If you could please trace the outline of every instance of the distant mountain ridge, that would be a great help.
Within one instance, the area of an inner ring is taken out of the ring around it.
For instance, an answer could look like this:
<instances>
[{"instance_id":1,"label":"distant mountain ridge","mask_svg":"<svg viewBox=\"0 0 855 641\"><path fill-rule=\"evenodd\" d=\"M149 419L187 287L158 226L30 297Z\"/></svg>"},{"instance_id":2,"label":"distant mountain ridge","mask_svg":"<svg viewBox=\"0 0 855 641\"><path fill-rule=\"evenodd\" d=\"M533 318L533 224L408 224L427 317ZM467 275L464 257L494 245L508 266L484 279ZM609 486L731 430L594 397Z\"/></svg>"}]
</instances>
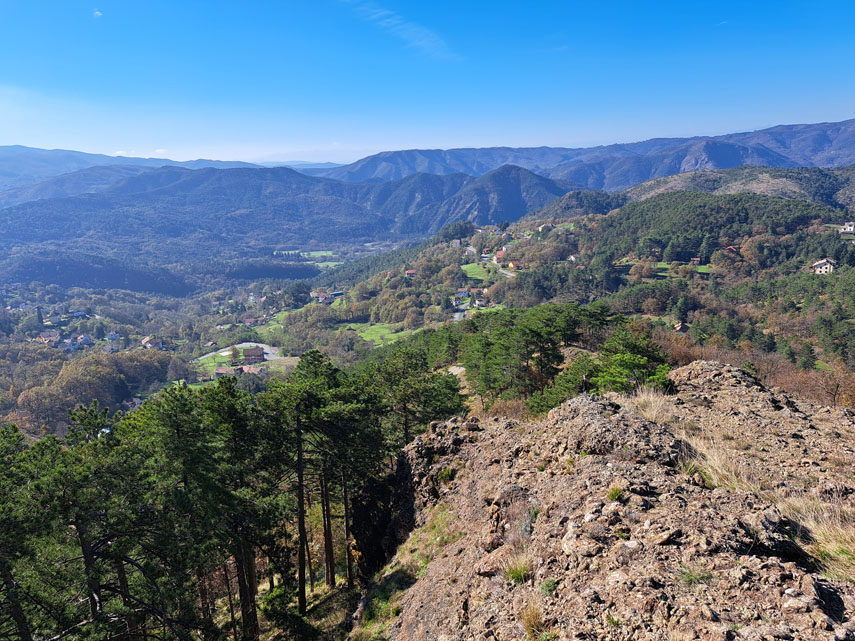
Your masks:
<instances>
[{"instance_id":1,"label":"distant mountain ridge","mask_svg":"<svg viewBox=\"0 0 855 641\"><path fill-rule=\"evenodd\" d=\"M249 167L259 167L251 163L232 161L206 160L202 159L182 162L158 158L142 158L122 156L112 156L68 150L50 150L14 145L12 146L0 146L0 191L31 184L44 179L96 166L115 165L129 165L154 168L165 166L177 166L193 169L208 167L226 168Z\"/></svg>"},{"instance_id":2,"label":"distant mountain ridge","mask_svg":"<svg viewBox=\"0 0 855 641\"><path fill-rule=\"evenodd\" d=\"M443 150L411 150L382 152L341 167L325 170L312 170L312 174L353 182L398 179L417 172L441 174L462 173L478 176L505 164L515 164L547 177L569 180L590 189L620 190L651 179L689 171L724 169L745 165L762 165L776 167L837 167L855 163L855 119L841 122L777 126L753 132L685 138L661 138L632 143L585 148L536 147L532 148L466 148Z\"/></svg>"},{"instance_id":3,"label":"distant mountain ridge","mask_svg":"<svg viewBox=\"0 0 855 641\"><path fill-rule=\"evenodd\" d=\"M545 177L573 182L586 189L618 191L651 179L692 171L724 169L746 165L777 167L839 167L855 163L855 119L832 123L781 125L752 132L677 138L655 138L643 141L584 148L547 147L509 147L401 150L380 152L346 165L289 161L295 169L307 175L349 182L388 182L421 173L440 175L459 173L478 177L505 165L516 165ZM188 168L259 168L281 163L254 164L234 161L199 160L178 162L166 159L111 156L63 150L48 150L17 146L0 147L0 203L4 191L30 185L59 175L104 165L129 165L144 167L178 166Z\"/></svg>"}]
</instances>

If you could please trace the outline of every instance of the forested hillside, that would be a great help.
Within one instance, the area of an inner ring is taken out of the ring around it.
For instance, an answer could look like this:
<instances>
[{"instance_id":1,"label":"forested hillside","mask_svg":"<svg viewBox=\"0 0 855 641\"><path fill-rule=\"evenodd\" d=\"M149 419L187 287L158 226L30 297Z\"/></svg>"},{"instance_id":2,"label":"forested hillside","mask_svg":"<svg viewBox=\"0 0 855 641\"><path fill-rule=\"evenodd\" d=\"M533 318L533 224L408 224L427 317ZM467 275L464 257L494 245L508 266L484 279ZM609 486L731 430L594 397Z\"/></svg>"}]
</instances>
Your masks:
<instances>
[{"instance_id":1,"label":"forested hillside","mask_svg":"<svg viewBox=\"0 0 855 641\"><path fill-rule=\"evenodd\" d=\"M436 176L421 174L390 183L353 184L305 176L288 168L231 170L163 168L132 175L94 193L65 198L46 197L63 189L56 180L44 187L44 198L0 210L0 222L5 228L0 245L7 252L0 264L0 273L8 282L36 280L68 286L122 287L144 291L176 292L187 281L219 274L241 278L308 278L316 274L276 257L278 253L332 248L350 250L378 241L399 242L423 238L460 219L485 224L516 220L565 193L570 187L519 168L506 167L477 179L464 175ZM105 172L89 171L75 189L92 190ZM114 280L98 275L99 260L116 261ZM165 269L172 274L158 277L154 274ZM138 272L151 283L139 283ZM171 278L180 282L160 283Z\"/></svg>"},{"instance_id":2,"label":"forested hillside","mask_svg":"<svg viewBox=\"0 0 855 641\"><path fill-rule=\"evenodd\" d=\"M750 166L726 170L689 172L647 182L625 190L624 195L630 200L640 200L663 193L678 191L693 191L720 194L750 193L808 201L835 208L851 208L855 203L855 186L853 182L855 167L847 166L839 169L754 167Z\"/></svg>"},{"instance_id":3,"label":"forested hillside","mask_svg":"<svg viewBox=\"0 0 855 641\"><path fill-rule=\"evenodd\" d=\"M389 459L432 421L465 412L459 379L440 368L462 357L473 370L467 377L487 402L509 392L526 396L546 388L555 379L563 359L560 348L577 344L595 347L620 320L599 309L553 306L522 312L501 313L419 335L344 372L318 351L305 352L291 375L254 394L242 390L231 376L197 392L179 384L153 397L127 416L101 411L96 403L73 411L67 436L29 442L11 425L0 429L0 575L3 599L0 609L0 633L12 638L38 639L63 629L78 639L128 634L164 639L237 634L248 641L275 629L307 639L318 632L305 617L318 580L330 591L341 581L354 586L360 554L348 533L351 495L365 483L389 471ZM602 372L591 379L605 390L640 384L648 377L625 368L627 357L661 381L663 357L649 339L620 329L603 346Z\"/></svg>"}]
</instances>

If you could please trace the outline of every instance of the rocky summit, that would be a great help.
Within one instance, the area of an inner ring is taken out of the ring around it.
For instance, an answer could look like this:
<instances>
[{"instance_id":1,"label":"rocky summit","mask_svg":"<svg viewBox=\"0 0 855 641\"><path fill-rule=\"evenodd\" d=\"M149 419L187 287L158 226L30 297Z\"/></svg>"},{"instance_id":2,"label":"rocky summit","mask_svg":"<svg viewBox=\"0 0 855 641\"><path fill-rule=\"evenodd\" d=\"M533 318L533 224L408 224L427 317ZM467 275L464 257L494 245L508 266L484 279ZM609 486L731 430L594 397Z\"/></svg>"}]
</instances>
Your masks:
<instances>
[{"instance_id":1,"label":"rocky summit","mask_svg":"<svg viewBox=\"0 0 855 641\"><path fill-rule=\"evenodd\" d=\"M614 639L689 640L855 639L855 527L855 421L850 410L817 406L764 386L744 371L712 362L697 362L671 372L675 393L600 397L580 396L551 411L545 420L522 424L507 419L458 419L434 424L402 453L396 478L370 496L359 497L356 530L364 572L374 579L354 618L353 639L387 638L414 641Z\"/></svg>"}]
</instances>

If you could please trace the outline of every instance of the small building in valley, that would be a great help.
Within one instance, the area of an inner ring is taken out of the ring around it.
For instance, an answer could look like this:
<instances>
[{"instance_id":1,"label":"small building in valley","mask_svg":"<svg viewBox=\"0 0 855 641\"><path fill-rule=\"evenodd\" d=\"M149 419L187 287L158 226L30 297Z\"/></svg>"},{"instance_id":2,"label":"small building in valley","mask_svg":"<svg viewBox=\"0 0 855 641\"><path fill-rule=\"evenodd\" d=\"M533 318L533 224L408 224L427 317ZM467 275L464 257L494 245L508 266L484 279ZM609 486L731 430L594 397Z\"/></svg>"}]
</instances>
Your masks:
<instances>
[{"instance_id":1,"label":"small building in valley","mask_svg":"<svg viewBox=\"0 0 855 641\"><path fill-rule=\"evenodd\" d=\"M147 336L141 340L141 345L146 349L157 349L159 350L163 348L163 342L162 340L152 336Z\"/></svg>"},{"instance_id":2,"label":"small building in valley","mask_svg":"<svg viewBox=\"0 0 855 641\"><path fill-rule=\"evenodd\" d=\"M811 266L815 274L828 274L832 273L837 265L837 261L833 259L829 258L824 258L824 259L817 261Z\"/></svg>"},{"instance_id":3,"label":"small building in valley","mask_svg":"<svg viewBox=\"0 0 855 641\"><path fill-rule=\"evenodd\" d=\"M40 333L36 340L38 342L51 346L56 346L60 339L60 332L57 330L48 330Z\"/></svg>"},{"instance_id":4,"label":"small building in valley","mask_svg":"<svg viewBox=\"0 0 855 641\"><path fill-rule=\"evenodd\" d=\"M243 350L243 360L245 365L251 365L263 362L265 361L264 352L264 348L259 346L260 347L251 347Z\"/></svg>"},{"instance_id":5,"label":"small building in valley","mask_svg":"<svg viewBox=\"0 0 855 641\"><path fill-rule=\"evenodd\" d=\"M849 221L845 223L839 230L841 234L846 234L855 235L855 221Z\"/></svg>"}]
</instances>

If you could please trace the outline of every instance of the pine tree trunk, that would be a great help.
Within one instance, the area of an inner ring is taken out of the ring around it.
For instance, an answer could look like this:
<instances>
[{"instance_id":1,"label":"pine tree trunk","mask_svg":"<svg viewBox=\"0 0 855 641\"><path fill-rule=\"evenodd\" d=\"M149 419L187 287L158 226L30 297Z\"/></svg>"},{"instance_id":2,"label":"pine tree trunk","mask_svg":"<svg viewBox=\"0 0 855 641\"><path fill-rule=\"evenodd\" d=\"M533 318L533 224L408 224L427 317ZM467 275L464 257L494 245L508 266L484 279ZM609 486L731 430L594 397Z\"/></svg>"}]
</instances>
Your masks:
<instances>
[{"instance_id":1,"label":"pine tree trunk","mask_svg":"<svg viewBox=\"0 0 855 641\"><path fill-rule=\"evenodd\" d=\"M323 518L324 530L323 534L324 538L325 555L326 583L329 588L334 588L336 584L334 551L332 531L332 521L331 516L329 486L325 474L321 474L321 494Z\"/></svg>"},{"instance_id":2,"label":"pine tree trunk","mask_svg":"<svg viewBox=\"0 0 855 641\"><path fill-rule=\"evenodd\" d=\"M197 567L196 572L197 586L201 612L203 618L207 620L211 617L212 612L211 612L205 575L204 571L201 567Z\"/></svg>"},{"instance_id":3,"label":"pine tree trunk","mask_svg":"<svg viewBox=\"0 0 855 641\"><path fill-rule=\"evenodd\" d=\"M5 558L0 557L0 579L6 591L6 598L12 618L16 625L19 637L21 641L32 641L32 637L28 622L21 604L17 585L11 572L11 568Z\"/></svg>"},{"instance_id":4,"label":"pine tree trunk","mask_svg":"<svg viewBox=\"0 0 855 641\"><path fill-rule=\"evenodd\" d=\"M310 593L313 593L315 589L314 578L313 563L311 553L310 541L311 537L311 530L307 530L307 539L305 543L305 549L307 564L307 570Z\"/></svg>"},{"instance_id":5,"label":"pine tree trunk","mask_svg":"<svg viewBox=\"0 0 855 641\"><path fill-rule=\"evenodd\" d=\"M94 619L99 618L101 609L100 587L95 577L95 558L90 544L88 540L88 527L77 519L74 524L83 560L88 599L91 617Z\"/></svg>"},{"instance_id":6,"label":"pine tree trunk","mask_svg":"<svg viewBox=\"0 0 855 641\"><path fill-rule=\"evenodd\" d=\"M298 611L301 616L305 615L307 611L306 586L306 556L307 542L304 497L304 474L303 445L301 427L298 421L297 428L297 471L298 537Z\"/></svg>"},{"instance_id":7,"label":"pine tree trunk","mask_svg":"<svg viewBox=\"0 0 855 641\"><path fill-rule=\"evenodd\" d=\"M226 561L222 566L227 592L230 614L230 619L233 635L233 641L238 641L238 635L235 614L234 602L230 576L228 569L228 562Z\"/></svg>"},{"instance_id":8,"label":"pine tree trunk","mask_svg":"<svg viewBox=\"0 0 855 641\"><path fill-rule=\"evenodd\" d=\"M256 552L254 547L250 545L246 545L244 548L246 556L247 580L250 592L254 604L258 593L258 585L257 568L256 564L257 558Z\"/></svg>"},{"instance_id":9,"label":"pine tree trunk","mask_svg":"<svg viewBox=\"0 0 855 641\"><path fill-rule=\"evenodd\" d=\"M240 541L234 554L237 576L240 606L241 610L242 636L243 641L257 641L259 637L258 621L254 597L249 580L250 575L247 560L248 556L245 543Z\"/></svg>"},{"instance_id":10,"label":"pine tree trunk","mask_svg":"<svg viewBox=\"0 0 855 641\"><path fill-rule=\"evenodd\" d=\"M344 522L345 547L347 574L347 585L351 590L354 586L354 577L353 558L350 547L349 512L349 497L344 469L342 468L341 474L343 495Z\"/></svg>"},{"instance_id":11,"label":"pine tree trunk","mask_svg":"<svg viewBox=\"0 0 855 641\"><path fill-rule=\"evenodd\" d=\"M121 595L123 605L128 609L132 609L133 603L130 597L130 591L127 576L123 560L117 560L114 566ZM128 637L129 641L145 638L144 629L145 617L137 613L128 614L125 621L128 632Z\"/></svg>"}]
</instances>

